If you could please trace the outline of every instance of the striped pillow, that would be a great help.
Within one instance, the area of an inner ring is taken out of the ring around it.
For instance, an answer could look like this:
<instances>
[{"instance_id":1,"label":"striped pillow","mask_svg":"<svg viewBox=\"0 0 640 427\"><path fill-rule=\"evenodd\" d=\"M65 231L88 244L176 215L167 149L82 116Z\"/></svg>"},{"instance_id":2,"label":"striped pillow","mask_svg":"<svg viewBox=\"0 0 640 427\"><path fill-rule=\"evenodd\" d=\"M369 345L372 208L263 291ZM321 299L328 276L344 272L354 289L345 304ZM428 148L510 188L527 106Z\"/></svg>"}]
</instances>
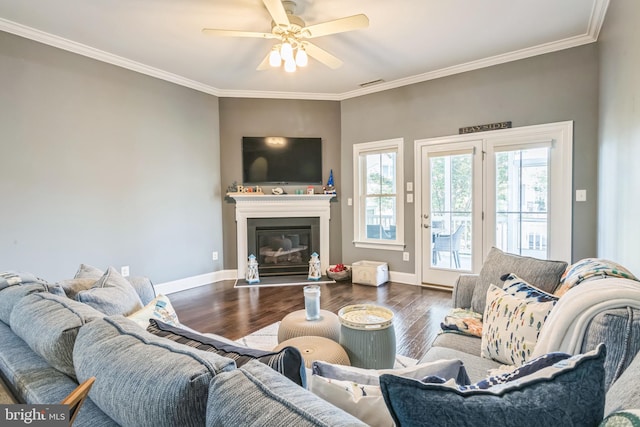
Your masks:
<instances>
[{"instance_id":1,"label":"striped pillow","mask_svg":"<svg viewBox=\"0 0 640 427\"><path fill-rule=\"evenodd\" d=\"M147 331L154 335L166 338L175 342L189 346L197 349L215 353L234 360L238 368L252 360L257 360L265 364L297 384L306 388L306 373L304 361L299 350L293 347L288 347L276 352L272 352L235 345L206 336L201 335L164 323L155 319L149 319L149 324Z\"/></svg>"}]
</instances>

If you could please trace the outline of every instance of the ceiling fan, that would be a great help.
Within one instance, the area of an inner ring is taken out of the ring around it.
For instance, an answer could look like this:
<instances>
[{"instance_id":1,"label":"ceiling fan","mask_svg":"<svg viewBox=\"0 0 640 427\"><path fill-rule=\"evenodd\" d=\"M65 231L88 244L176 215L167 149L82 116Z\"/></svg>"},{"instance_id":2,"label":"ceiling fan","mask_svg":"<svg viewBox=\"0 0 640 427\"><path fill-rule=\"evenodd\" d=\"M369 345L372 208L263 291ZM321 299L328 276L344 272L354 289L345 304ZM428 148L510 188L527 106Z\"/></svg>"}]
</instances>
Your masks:
<instances>
[{"instance_id":1,"label":"ceiling fan","mask_svg":"<svg viewBox=\"0 0 640 427\"><path fill-rule=\"evenodd\" d=\"M339 68L343 62L333 55L307 40L368 27L370 21L366 15L360 14L308 26L300 17L294 14L296 2L287 0L262 0L273 20L270 33L235 30L204 28L202 32L206 34L221 36L273 39L280 41L272 49L258 66L256 70L263 70L284 65L285 71L292 72L298 67L306 66L310 56L332 69Z\"/></svg>"}]
</instances>

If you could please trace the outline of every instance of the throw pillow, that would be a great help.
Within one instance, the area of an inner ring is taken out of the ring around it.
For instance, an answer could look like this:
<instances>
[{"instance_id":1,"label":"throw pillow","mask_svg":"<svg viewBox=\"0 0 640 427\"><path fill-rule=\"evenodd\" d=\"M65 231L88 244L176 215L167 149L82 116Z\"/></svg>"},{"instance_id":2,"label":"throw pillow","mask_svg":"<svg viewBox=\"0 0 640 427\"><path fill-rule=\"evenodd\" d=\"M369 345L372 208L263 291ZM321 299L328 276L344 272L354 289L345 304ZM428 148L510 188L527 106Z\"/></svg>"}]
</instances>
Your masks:
<instances>
[{"instance_id":1,"label":"throw pillow","mask_svg":"<svg viewBox=\"0 0 640 427\"><path fill-rule=\"evenodd\" d=\"M128 316L127 317L132 320L145 329L149 326L149 319L156 319L170 325L176 326L180 325L177 314L174 309L168 297L162 294L160 294L143 308Z\"/></svg>"},{"instance_id":2,"label":"throw pillow","mask_svg":"<svg viewBox=\"0 0 640 427\"><path fill-rule=\"evenodd\" d=\"M326 378L349 381L365 385L379 385L379 376L385 374L391 374L420 379L429 376L436 376L447 379L453 379L459 384L469 384L469 379L466 370L462 361L455 359L447 360L442 360L418 364L410 367L395 369L380 369L382 370L368 369L334 364L322 361L314 361L312 364L312 373Z\"/></svg>"},{"instance_id":3,"label":"throw pillow","mask_svg":"<svg viewBox=\"0 0 640 427\"><path fill-rule=\"evenodd\" d=\"M479 274L477 284L474 289L472 298L471 309L478 313L484 313L486 302L486 295L490 285L500 283L501 276L514 272L527 281L534 284L543 291L551 293L555 290L567 266L567 262L557 261L543 260L506 253L497 248L493 247L489 252Z\"/></svg>"},{"instance_id":4,"label":"throw pillow","mask_svg":"<svg viewBox=\"0 0 640 427\"><path fill-rule=\"evenodd\" d=\"M327 362L319 361L313 362L312 369L313 375L310 382L310 390L315 394L347 412L369 425L393 427L394 423L392 418L384 403L379 383L380 374L388 373L420 380L426 377L432 378L449 379L465 384L470 383L463 364L460 360L441 360L399 369L373 370L332 364Z\"/></svg>"},{"instance_id":5,"label":"throw pillow","mask_svg":"<svg viewBox=\"0 0 640 427\"><path fill-rule=\"evenodd\" d=\"M629 270L617 263L605 259L591 258L587 258L579 261L567 268L561 279L559 287L555 290L554 294L559 297L563 295L570 289L585 281L611 277L626 278L632 280L638 280Z\"/></svg>"},{"instance_id":6,"label":"throw pillow","mask_svg":"<svg viewBox=\"0 0 640 427\"><path fill-rule=\"evenodd\" d=\"M97 268L87 264L81 264L78 269L74 277L76 279L93 279L98 280L103 276L104 272Z\"/></svg>"},{"instance_id":7,"label":"throw pillow","mask_svg":"<svg viewBox=\"0 0 640 427\"><path fill-rule=\"evenodd\" d=\"M143 306L141 301L138 295L129 282L116 271L113 267L109 267L102 277L96 281L92 288L77 293L76 300L87 304L107 315L128 315L140 310Z\"/></svg>"},{"instance_id":8,"label":"throw pillow","mask_svg":"<svg viewBox=\"0 0 640 427\"><path fill-rule=\"evenodd\" d=\"M442 332L450 332L479 337L482 337L483 319L483 315L467 309L459 308L454 308L446 315L441 325Z\"/></svg>"},{"instance_id":9,"label":"throw pillow","mask_svg":"<svg viewBox=\"0 0 640 427\"><path fill-rule=\"evenodd\" d=\"M483 328L481 349L481 356L492 359L505 364L519 366L529 359L537 342L540 330L546 319L557 301L557 298L538 289L523 281L516 276L510 276L510 280L506 281L504 290L491 285L487 293L487 306L483 320Z\"/></svg>"},{"instance_id":10,"label":"throw pillow","mask_svg":"<svg viewBox=\"0 0 640 427\"><path fill-rule=\"evenodd\" d=\"M175 327L154 319L150 319L147 331L153 334L197 349L215 353L234 360L238 368L252 360L258 360L291 380L302 387L306 387L306 373L304 361L299 350L293 347L286 347L278 352L273 352L232 345L231 344Z\"/></svg>"},{"instance_id":11,"label":"throw pillow","mask_svg":"<svg viewBox=\"0 0 640 427\"><path fill-rule=\"evenodd\" d=\"M63 280L57 283L57 284L61 286L65 293L67 297L72 299L76 299L77 294L81 291L91 289L96 283L97 279L89 278L76 278L70 279Z\"/></svg>"},{"instance_id":12,"label":"throw pillow","mask_svg":"<svg viewBox=\"0 0 640 427\"><path fill-rule=\"evenodd\" d=\"M516 380L492 386L487 389L462 389L451 383L442 384L430 383L426 384L417 380L385 374L380 377L383 396L396 425L429 426L471 425L476 426L516 425L524 427L553 425L574 426L595 426L602 420L605 400L604 379L604 362L606 351L603 344L591 352L565 359Z\"/></svg>"}]
</instances>

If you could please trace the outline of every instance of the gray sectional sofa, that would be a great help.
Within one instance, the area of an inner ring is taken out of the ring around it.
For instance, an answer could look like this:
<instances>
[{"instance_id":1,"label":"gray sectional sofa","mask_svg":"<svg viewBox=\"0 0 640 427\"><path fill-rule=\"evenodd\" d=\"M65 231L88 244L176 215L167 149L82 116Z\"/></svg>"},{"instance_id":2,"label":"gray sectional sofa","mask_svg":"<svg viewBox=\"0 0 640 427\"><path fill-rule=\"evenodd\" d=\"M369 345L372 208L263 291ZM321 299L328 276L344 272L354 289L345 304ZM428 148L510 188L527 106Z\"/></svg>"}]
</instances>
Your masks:
<instances>
[{"instance_id":1,"label":"gray sectional sofa","mask_svg":"<svg viewBox=\"0 0 640 427\"><path fill-rule=\"evenodd\" d=\"M595 349L600 342L606 345L605 371L605 379L604 383L606 392L605 416L619 410L640 408L640 317L640 309L623 305L599 312L591 321L587 327L582 342L580 353L585 353ZM562 274L568 265L564 262L547 261L507 254L493 248L484 263L480 274L461 274L453 287L452 306L469 309L484 314L487 290L490 283L500 283L505 274L515 273L522 278L538 284L548 292L552 292L558 286ZM500 367L501 363L481 356L481 338L457 333L442 333L436 338L428 352L423 356L420 362L428 362L444 359L459 359L463 362L472 383L487 377L487 372ZM602 279L606 285L610 279Z\"/></svg>"},{"instance_id":2,"label":"gray sectional sofa","mask_svg":"<svg viewBox=\"0 0 640 427\"><path fill-rule=\"evenodd\" d=\"M303 426L307 425L356 426L365 424L299 386L263 363L252 360L238 369L234 360L214 353L200 350L153 335L123 315L106 315L87 304L69 298L59 286L52 286L36 278L24 277L13 282L0 280L0 374L17 399L24 403L58 403L83 381L94 375L97 379L75 422L74 426L221 426L238 425ZM146 304L155 296L151 282L136 281L135 288L142 304Z\"/></svg>"}]
</instances>

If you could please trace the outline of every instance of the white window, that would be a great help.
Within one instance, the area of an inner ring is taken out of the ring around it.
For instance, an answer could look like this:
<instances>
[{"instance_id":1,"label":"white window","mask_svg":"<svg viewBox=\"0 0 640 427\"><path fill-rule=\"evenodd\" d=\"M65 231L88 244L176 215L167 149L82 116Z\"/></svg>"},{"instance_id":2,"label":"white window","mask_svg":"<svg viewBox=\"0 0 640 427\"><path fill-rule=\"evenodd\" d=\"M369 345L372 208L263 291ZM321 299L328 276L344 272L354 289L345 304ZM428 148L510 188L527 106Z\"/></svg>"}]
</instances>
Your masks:
<instances>
[{"instance_id":1,"label":"white window","mask_svg":"<svg viewBox=\"0 0 640 427\"><path fill-rule=\"evenodd\" d=\"M403 220L404 216L403 181L403 138L389 140L356 144L353 146L355 198L354 209L354 243L356 247L377 249L404 250L404 235Z\"/></svg>"}]
</instances>

